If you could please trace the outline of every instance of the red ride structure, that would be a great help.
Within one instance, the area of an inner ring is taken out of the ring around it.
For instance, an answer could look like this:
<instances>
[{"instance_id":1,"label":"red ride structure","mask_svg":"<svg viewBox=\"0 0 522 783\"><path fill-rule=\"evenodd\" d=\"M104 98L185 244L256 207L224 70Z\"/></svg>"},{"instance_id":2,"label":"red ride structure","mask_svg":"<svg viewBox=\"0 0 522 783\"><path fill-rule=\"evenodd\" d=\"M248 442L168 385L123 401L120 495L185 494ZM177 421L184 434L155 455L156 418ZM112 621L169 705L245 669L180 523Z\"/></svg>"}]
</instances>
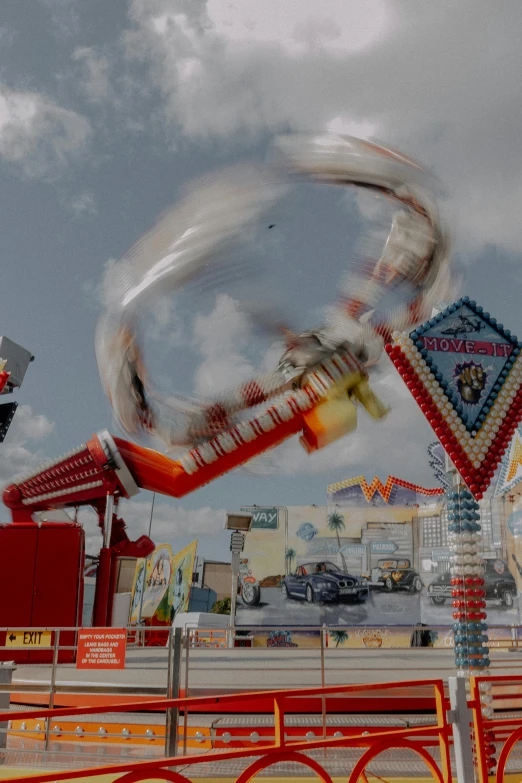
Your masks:
<instances>
[{"instance_id":1,"label":"red ride structure","mask_svg":"<svg viewBox=\"0 0 522 783\"><path fill-rule=\"evenodd\" d=\"M0 606L0 627L76 627L81 624L83 588L84 532L79 523L51 521L53 510L89 505L95 509L103 536L103 546L100 553L93 616L94 626L111 625L117 556L146 558L155 546L146 535L130 542L123 521L116 513L119 499L133 497L141 488L173 497L182 497L300 432L308 450L319 448L344 434L348 426L338 411L344 406L353 409L352 397L356 397L371 416L382 417L382 407L369 388L365 370L346 351L334 354L311 370L302 388L285 394L260 413L192 448L177 460L102 431L77 449L6 488L3 494L4 503L11 511L13 524L0 528L0 590L18 597L9 605ZM47 512L48 521L35 521L35 512ZM349 416L349 426L355 424Z\"/></svg>"},{"instance_id":2,"label":"red ride structure","mask_svg":"<svg viewBox=\"0 0 522 783\"><path fill-rule=\"evenodd\" d=\"M190 416L178 401L167 407L149 386L138 342L138 314L161 293L177 290L206 269L210 258L219 257L281 198L281 176L267 173L263 185L259 173L218 178L166 214L118 263L118 285L97 330L97 357L103 384L122 430L132 437L145 431L172 446L190 449L176 460L103 431L76 450L5 488L3 501L11 511L13 524L0 529L0 586L14 598L10 606L0 606L0 627L80 626L83 588L84 534L80 524L52 519L54 510L89 505L95 509L103 535L93 613L94 626L111 625L117 556L147 557L154 545L146 536L130 542L117 511L119 499L133 497L141 488L180 498L298 433L302 447L309 453L322 448L355 429L360 408L379 420L389 411L369 387L369 371L395 328L411 328L430 309L432 296L440 297L450 285L447 235L433 202L419 181L420 167L399 153L360 140L335 137L292 138L283 143L284 166L293 183L304 177L321 184L350 185L376 190L399 205L382 257L358 272L333 309L329 325L298 335L284 325L287 349L275 371L252 381ZM392 289L404 306L392 317L379 310ZM47 520L38 522L35 512L46 512Z\"/></svg>"},{"instance_id":3,"label":"red ride structure","mask_svg":"<svg viewBox=\"0 0 522 783\"><path fill-rule=\"evenodd\" d=\"M78 522L53 521L53 510L89 505L96 511L103 536L103 546L100 553L93 620L95 626L111 625L112 597L115 589L116 559L121 556L141 558L148 556L154 549L154 543L145 535L132 542L127 535L124 522L117 514L117 503L122 498L130 498L139 491L139 487L120 454L115 442L107 431L94 436L85 444L4 490L4 502L11 510L13 524L0 527L0 582L5 594L17 597L11 602L4 602L0 610L0 625L6 627L76 627L82 624L83 576L85 549L85 533ZM35 512L48 512L46 521L35 521ZM62 639L61 643L67 646L68 640Z\"/></svg>"}]
</instances>

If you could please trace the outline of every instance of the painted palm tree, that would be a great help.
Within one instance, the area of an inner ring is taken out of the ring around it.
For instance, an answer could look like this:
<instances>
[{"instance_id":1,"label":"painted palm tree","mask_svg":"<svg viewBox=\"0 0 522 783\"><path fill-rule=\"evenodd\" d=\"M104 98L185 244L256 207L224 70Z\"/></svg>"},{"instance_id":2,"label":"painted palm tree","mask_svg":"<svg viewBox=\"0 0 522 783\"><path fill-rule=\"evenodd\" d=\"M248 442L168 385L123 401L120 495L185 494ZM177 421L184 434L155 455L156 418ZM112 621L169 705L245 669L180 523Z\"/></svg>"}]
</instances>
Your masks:
<instances>
[{"instance_id":1,"label":"painted palm tree","mask_svg":"<svg viewBox=\"0 0 522 783\"><path fill-rule=\"evenodd\" d=\"M333 641L335 641L335 646L337 647L347 641L349 637L347 632L343 630L335 630L329 633Z\"/></svg>"},{"instance_id":2,"label":"painted palm tree","mask_svg":"<svg viewBox=\"0 0 522 783\"><path fill-rule=\"evenodd\" d=\"M286 574L291 573L292 562L296 556L296 554L295 550L291 548L287 548L285 552Z\"/></svg>"},{"instance_id":3,"label":"painted palm tree","mask_svg":"<svg viewBox=\"0 0 522 783\"><path fill-rule=\"evenodd\" d=\"M340 532L345 531L345 523L341 514L335 511L328 514L327 528L336 534L338 545L338 550L341 557L344 572L347 573L347 568L345 558L341 551Z\"/></svg>"}]
</instances>

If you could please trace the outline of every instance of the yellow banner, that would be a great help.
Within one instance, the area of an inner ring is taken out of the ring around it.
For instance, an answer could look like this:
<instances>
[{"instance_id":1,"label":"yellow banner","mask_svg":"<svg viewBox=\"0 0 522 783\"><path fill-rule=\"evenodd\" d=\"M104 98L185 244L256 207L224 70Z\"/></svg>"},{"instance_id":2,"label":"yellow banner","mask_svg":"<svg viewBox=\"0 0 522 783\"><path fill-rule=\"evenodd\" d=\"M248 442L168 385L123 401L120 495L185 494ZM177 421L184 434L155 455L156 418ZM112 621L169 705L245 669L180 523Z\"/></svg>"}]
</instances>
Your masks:
<instances>
[{"instance_id":1,"label":"yellow banner","mask_svg":"<svg viewBox=\"0 0 522 783\"><path fill-rule=\"evenodd\" d=\"M160 544L147 560L137 560L130 617L131 624L137 622L139 618L150 620L154 619L161 624L172 621L175 614L188 611L189 599L196 554L197 540L174 555L169 544Z\"/></svg>"}]
</instances>

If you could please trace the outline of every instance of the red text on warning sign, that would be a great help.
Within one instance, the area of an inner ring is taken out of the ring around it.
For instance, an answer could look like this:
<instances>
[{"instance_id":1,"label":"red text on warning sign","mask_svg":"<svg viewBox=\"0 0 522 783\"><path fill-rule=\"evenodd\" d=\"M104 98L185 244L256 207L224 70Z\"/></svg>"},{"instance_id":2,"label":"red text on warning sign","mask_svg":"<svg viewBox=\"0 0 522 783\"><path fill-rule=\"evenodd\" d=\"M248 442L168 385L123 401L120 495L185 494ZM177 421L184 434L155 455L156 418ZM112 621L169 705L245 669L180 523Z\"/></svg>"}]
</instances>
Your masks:
<instances>
[{"instance_id":1,"label":"red text on warning sign","mask_svg":"<svg viewBox=\"0 0 522 783\"><path fill-rule=\"evenodd\" d=\"M85 628L78 631L78 643L76 665L76 669L125 669L126 644L127 636L126 629L108 628Z\"/></svg>"}]
</instances>

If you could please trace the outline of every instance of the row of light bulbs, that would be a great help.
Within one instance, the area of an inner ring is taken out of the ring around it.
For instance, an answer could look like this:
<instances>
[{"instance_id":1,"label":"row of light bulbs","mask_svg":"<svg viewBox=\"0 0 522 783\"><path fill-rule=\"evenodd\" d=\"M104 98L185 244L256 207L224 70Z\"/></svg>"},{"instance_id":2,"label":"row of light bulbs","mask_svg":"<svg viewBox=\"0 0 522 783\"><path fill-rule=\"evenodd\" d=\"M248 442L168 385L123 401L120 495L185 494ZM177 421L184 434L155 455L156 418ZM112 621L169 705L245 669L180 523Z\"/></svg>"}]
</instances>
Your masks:
<instances>
[{"instance_id":1,"label":"row of light bulbs","mask_svg":"<svg viewBox=\"0 0 522 783\"><path fill-rule=\"evenodd\" d=\"M467 487L446 492L449 525L450 531L448 539L453 552L450 562L450 572L453 577L475 577L478 584L469 590L456 585L452 591L457 611L455 616L460 615L460 621L455 624L455 662L458 669L464 675L471 669L486 668L489 664L489 648L483 644L487 641L487 635L482 632L488 627L481 622L475 622L486 617L483 607L478 613L476 604L483 603L476 600L476 592L482 592L484 567L483 559L479 552L480 543L479 506Z\"/></svg>"}]
</instances>

